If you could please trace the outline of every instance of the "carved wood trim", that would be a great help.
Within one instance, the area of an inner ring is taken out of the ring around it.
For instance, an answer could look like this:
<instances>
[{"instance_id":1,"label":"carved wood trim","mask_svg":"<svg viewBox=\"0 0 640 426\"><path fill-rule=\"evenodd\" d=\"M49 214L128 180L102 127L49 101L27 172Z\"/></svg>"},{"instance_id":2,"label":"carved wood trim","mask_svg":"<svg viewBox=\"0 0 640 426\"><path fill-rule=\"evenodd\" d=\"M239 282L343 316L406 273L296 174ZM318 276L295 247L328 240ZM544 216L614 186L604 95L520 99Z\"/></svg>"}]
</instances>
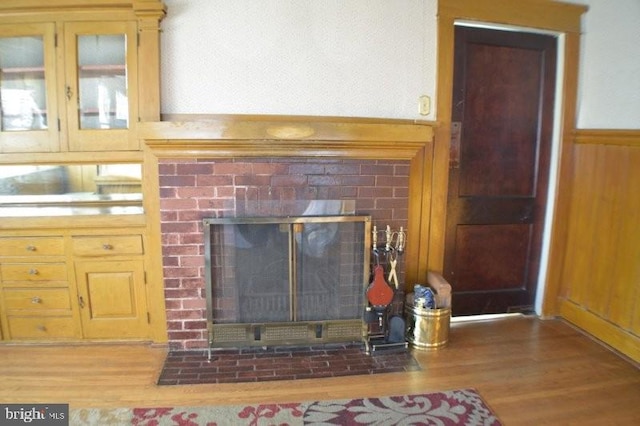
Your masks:
<instances>
[{"instance_id":1,"label":"carved wood trim","mask_svg":"<svg viewBox=\"0 0 640 426\"><path fill-rule=\"evenodd\" d=\"M590 144L613 145L621 146L640 147L640 130L612 129L578 129L575 133L575 144Z\"/></svg>"},{"instance_id":2,"label":"carved wood trim","mask_svg":"<svg viewBox=\"0 0 640 426\"><path fill-rule=\"evenodd\" d=\"M20 16L20 21L49 21L62 20L66 21L81 20L87 20L95 18L95 14L109 14L108 20L122 20L138 18L142 22L146 20L155 21L155 25L166 16L166 8L162 0L50 0L46 1L40 0L1 0L0 5L0 20L5 19L10 20Z\"/></svg>"},{"instance_id":3,"label":"carved wood trim","mask_svg":"<svg viewBox=\"0 0 640 426\"><path fill-rule=\"evenodd\" d=\"M222 118L193 121L143 123L139 127L139 137L159 157L276 157L318 157L376 159L398 159L411 160L425 145L433 140L433 131L431 125L417 124L409 124L403 121L396 123L376 123L357 121L346 122L340 121L301 120L297 119L284 120L271 117L260 119L255 118L243 120L236 117L226 116Z\"/></svg>"}]
</instances>

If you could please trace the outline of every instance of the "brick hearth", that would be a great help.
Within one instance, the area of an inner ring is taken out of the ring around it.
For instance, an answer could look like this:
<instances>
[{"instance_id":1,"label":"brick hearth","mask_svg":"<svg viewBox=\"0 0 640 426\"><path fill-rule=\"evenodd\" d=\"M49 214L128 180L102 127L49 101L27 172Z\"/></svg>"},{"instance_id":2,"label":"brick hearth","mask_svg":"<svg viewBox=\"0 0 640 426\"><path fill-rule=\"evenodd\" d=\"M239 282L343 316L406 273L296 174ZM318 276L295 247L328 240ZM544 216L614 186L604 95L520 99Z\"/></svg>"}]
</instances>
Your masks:
<instances>
[{"instance_id":1,"label":"brick hearth","mask_svg":"<svg viewBox=\"0 0 640 426\"><path fill-rule=\"evenodd\" d=\"M319 378L413 371L417 371L422 368L409 352L393 352L383 353L372 356L365 354L361 345L344 345L336 344L313 347L274 347L266 349L256 348L217 350L209 363L206 351L175 351L169 354L158 381L158 385L179 385L213 383L232 383Z\"/></svg>"}]
</instances>

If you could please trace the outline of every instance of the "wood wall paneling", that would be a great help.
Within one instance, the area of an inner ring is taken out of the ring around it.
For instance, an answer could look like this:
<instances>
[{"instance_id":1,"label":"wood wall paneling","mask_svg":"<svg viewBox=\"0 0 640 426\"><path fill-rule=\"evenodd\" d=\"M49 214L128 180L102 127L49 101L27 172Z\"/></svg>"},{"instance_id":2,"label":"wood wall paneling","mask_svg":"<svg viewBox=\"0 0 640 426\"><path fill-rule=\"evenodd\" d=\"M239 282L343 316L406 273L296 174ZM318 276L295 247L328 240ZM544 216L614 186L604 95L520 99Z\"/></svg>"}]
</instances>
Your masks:
<instances>
[{"instance_id":1,"label":"wood wall paneling","mask_svg":"<svg viewBox=\"0 0 640 426\"><path fill-rule=\"evenodd\" d=\"M610 345L636 360L640 359L640 199L640 137L640 131L578 130L573 147L574 164L569 207L566 249L559 295L561 302L561 314L569 320Z\"/></svg>"}]
</instances>

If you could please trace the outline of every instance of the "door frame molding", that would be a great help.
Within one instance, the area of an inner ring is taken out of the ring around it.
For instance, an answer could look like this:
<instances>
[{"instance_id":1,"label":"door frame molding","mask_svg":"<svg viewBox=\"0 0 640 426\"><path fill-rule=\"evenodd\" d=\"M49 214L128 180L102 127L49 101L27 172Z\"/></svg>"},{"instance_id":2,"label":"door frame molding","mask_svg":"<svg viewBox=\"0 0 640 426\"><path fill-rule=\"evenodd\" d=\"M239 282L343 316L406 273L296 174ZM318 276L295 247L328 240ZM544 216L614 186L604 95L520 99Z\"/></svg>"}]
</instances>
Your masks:
<instances>
[{"instance_id":1,"label":"door frame molding","mask_svg":"<svg viewBox=\"0 0 640 426\"><path fill-rule=\"evenodd\" d=\"M512 26L553 32L562 36L564 47L558 46L559 50L564 52L563 58L559 58L558 66L563 68L561 87L556 103L560 109L559 137L557 181L548 183L556 187L555 200L548 199L556 205L553 215L549 262L546 273L541 270L541 275L546 276L541 316L556 316L559 312L558 297L566 242L566 226L562 226L562 222L568 215L570 196L569 192L572 166L572 140L576 125L576 114L580 44L581 17L587 10L587 6L557 2L549 0L521 0L517 2L510 0L439 0L437 14L437 105L432 180L431 227L428 254L429 269L442 272L444 260L448 175L454 56L454 23L461 21L505 27Z\"/></svg>"}]
</instances>

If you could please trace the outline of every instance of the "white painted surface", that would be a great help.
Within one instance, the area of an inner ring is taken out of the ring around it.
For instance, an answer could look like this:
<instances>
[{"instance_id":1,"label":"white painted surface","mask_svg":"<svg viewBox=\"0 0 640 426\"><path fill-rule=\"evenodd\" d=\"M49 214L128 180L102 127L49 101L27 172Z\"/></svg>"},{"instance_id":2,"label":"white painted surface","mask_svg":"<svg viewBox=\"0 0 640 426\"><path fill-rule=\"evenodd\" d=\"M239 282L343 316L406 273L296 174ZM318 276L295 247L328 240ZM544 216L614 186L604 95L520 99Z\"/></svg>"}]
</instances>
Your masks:
<instances>
[{"instance_id":1,"label":"white painted surface","mask_svg":"<svg viewBox=\"0 0 640 426\"><path fill-rule=\"evenodd\" d=\"M163 23L162 44L162 112L192 114L279 114L434 119L436 67L436 0L165 0L169 14ZM584 30L579 88L578 128L640 128L640 0L567 0L588 5L590 9L583 21ZM431 96L431 113L426 116L419 115L419 99L421 95Z\"/></svg>"},{"instance_id":2,"label":"white painted surface","mask_svg":"<svg viewBox=\"0 0 640 426\"><path fill-rule=\"evenodd\" d=\"M583 29L579 83L578 128L607 128L640 129L640 0L569 0L570 2L586 5L590 8L583 18L582 25Z\"/></svg>"},{"instance_id":3,"label":"white painted surface","mask_svg":"<svg viewBox=\"0 0 640 426\"><path fill-rule=\"evenodd\" d=\"M279 114L433 119L433 113L427 116L419 115L419 99L421 95L435 96L435 0L165 0L169 13L162 25L162 113L253 114Z\"/></svg>"}]
</instances>

